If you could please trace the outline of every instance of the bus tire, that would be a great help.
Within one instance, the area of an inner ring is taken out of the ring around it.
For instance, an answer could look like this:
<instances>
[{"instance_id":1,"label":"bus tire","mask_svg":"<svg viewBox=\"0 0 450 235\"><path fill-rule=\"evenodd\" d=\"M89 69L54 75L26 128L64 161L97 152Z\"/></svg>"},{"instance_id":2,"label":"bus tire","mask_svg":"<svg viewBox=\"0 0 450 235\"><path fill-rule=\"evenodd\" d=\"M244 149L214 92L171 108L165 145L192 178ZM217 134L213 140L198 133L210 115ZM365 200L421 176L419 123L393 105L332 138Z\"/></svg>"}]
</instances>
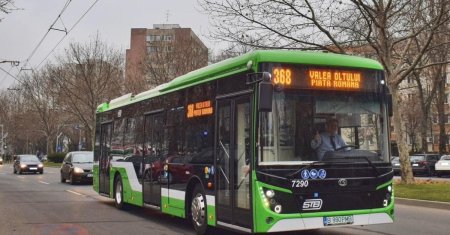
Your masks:
<instances>
[{"instance_id":1,"label":"bus tire","mask_svg":"<svg viewBox=\"0 0 450 235\"><path fill-rule=\"evenodd\" d=\"M115 178L114 187L114 193L115 205L117 209L123 210L127 209L127 205L128 204L124 203L123 194L123 186L122 179L120 175L119 175Z\"/></svg>"},{"instance_id":2,"label":"bus tire","mask_svg":"<svg viewBox=\"0 0 450 235\"><path fill-rule=\"evenodd\" d=\"M207 208L206 199L204 191L200 185L201 184L197 184L194 189L192 195L191 199L190 212L190 218L194 227L196 234L201 235L206 234L208 226L207 221Z\"/></svg>"}]
</instances>

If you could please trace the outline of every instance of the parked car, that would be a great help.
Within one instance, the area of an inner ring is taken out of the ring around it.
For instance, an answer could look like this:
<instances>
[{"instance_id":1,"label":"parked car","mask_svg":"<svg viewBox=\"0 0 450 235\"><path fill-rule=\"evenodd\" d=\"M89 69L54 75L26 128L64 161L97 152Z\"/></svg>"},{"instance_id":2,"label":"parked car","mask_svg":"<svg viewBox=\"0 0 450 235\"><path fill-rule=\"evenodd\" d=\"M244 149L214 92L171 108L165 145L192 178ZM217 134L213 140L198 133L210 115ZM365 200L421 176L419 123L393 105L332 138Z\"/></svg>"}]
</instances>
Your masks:
<instances>
[{"instance_id":1,"label":"parked car","mask_svg":"<svg viewBox=\"0 0 450 235\"><path fill-rule=\"evenodd\" d=\"M410 155L410 160L412 168L413 173L416 174L425 174L429 176L433 176L435 173L435 164L439 159L439 155L435 154L415 154L411 156Z\"/></svg>"},{"instance_id":2,"label":"parked car","mask_svg":"<svg viewBox=\"0 0 450 235\"><path fill-rule=\"evenodd\" d=\"M399 158L400 157L396 156L392 158L391 162L394 174L395 175L401 174L400 173L400 165Z\"/></svg>"},{"instance_id":3,"label":"parked car","mask_svg":"<svg viewBox=\"0 0 450 235\"><path fill-rule=\"evenodd\" d=\"M449 175L450 175L450 155L443 155L437 163L436 161L435 167L436 175L439 177L446 174Z\"/></svg>"},{"instance_id":4,"label":"parked car","mask_svg":"<svg viewBox=\"0 0 450 235\"><path fill-rule=\"evenodd\" d=\"M43 165L35 155L23 154L25 155L17 155L14 157L13 172L14 174L18 173L21 174L24 172L30 172L43 174L44 170L44 166Z\"/></svg>"},{"instance_id":5,"label":"parked car","mask_svg":"<svg viewBox=\"0 0 450 235\"><path fill-rule=\"evenodd\" d=\"M70 180L71 185L77 182L86 182L93 183L93 167L94 157L92 151L76 151L67 153L64 159L60 170L61 178L61 183L65 183L67 179Z\"/></svg>"}]
</instances>

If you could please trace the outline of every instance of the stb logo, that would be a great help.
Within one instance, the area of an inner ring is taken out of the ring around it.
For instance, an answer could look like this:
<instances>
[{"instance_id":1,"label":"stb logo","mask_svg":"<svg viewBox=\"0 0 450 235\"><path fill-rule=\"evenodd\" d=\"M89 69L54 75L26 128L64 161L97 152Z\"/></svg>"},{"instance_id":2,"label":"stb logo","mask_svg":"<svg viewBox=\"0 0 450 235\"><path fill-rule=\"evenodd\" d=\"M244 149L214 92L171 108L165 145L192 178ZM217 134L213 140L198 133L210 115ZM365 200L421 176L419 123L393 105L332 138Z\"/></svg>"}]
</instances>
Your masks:
<instances>
[{"instance_id":1,"label":"stb logo","mask_svg":"<svg viewBox=\"0 0 450 235\"><path fill-rule=\"evenodd\" d=\"M303 204L303 210L320 210L322 206L322 199L306 199Z\"/></svg>"}]
</instances>

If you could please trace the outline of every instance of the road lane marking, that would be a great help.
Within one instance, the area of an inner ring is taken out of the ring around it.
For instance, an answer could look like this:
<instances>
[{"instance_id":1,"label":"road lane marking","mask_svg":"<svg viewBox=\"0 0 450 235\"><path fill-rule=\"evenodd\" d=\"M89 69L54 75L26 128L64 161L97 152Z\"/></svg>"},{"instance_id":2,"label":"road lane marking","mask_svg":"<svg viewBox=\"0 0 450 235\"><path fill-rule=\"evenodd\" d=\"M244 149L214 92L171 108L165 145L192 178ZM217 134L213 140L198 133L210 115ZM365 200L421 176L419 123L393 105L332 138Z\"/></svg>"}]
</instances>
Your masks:
<instances>
[{"instance_id":1,"label":"road lane marking","mask_svg":"<svg viewBox=\"0 0 450 235\"><path fill-rule=\"evenodd\" d=\"M46 185L50 184L50 183L42 181L37 181L43 184L48 184Z\"/></svg>"},{"instance_id":2,"label":"road lane marking","mask_svg":"<svg viewBox=\"0 0 450 235\"><path fill-rule=\"evenodd\" d=\"M22 178L22 179L26 177L22 176L17 176L18 178Z\"/></svg>"},{"instance_id":3,"label":"road lane marking","mask_svg":"<svg viewBox=\"0 0 450 235\"><path fill-rule=\"evenodd\" d=\"M68 190L64 190L70 193L75 194L81 196L86 196L82 194L74 191Z\"/></svg>"}]
</instances>

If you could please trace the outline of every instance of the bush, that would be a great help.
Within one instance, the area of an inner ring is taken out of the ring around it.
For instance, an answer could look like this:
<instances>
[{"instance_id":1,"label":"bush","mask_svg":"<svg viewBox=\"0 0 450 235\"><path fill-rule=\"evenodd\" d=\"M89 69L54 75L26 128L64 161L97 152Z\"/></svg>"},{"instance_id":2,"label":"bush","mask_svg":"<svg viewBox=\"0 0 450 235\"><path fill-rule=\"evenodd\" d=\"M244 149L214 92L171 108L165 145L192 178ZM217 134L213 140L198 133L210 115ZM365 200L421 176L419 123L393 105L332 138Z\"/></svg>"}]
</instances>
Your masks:
<instances>
[{"instance_id":1,"label":"bush","mask_svg":"<svg viewBox=\"0 0 450 235\"><path fill-rule=\"evenodd\" d=\"M52 153L47 156L49 162L60 163L62 163L66 154L67 153Z\"/></svg>"}]
</instances>

